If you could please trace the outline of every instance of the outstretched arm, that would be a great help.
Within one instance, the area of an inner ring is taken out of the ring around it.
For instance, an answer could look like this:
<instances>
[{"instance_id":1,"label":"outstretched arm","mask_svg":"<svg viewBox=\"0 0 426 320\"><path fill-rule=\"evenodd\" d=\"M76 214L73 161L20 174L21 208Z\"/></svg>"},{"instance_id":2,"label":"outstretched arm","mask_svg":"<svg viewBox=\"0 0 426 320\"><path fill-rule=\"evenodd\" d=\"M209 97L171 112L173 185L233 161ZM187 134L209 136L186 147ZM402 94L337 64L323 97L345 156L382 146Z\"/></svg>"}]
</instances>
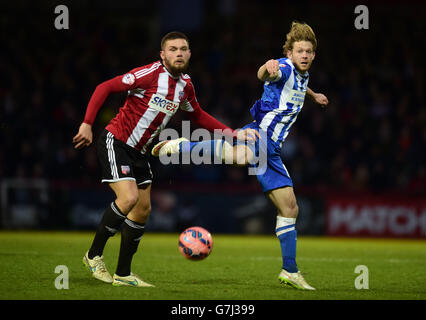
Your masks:
<instances>
[{"instance_id":1,"label":"outstretched arm","mask_svg":"<svg viewBox=\"0 0 426 320\"><path fill-rule=\"evenodd\" d=\"M325 95L320 93L316 93L311 89L308 87L306 94L309 96L318 104L320 104L322 108L323 108L328 105L328 99Z\"/></svg>"}]
</instances>

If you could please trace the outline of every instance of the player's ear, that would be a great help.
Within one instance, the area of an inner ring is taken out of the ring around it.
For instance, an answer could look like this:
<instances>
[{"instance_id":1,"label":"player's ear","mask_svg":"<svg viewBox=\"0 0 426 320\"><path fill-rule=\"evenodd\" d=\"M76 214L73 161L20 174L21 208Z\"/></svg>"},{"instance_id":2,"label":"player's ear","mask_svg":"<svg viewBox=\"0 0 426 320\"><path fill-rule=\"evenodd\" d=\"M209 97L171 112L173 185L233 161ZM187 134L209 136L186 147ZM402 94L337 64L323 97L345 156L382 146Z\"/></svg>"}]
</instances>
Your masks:
<instances>
[{"instance_id":1,"label":"player's ear","mask_svg":"<svg viewBox=\"0 0 426 320\"><path fill-rule=\"evenodd\" d=\"M165 57L164 51L162 49L160 52L160 57L163 61Z\"/></svg>"}]
</instances>

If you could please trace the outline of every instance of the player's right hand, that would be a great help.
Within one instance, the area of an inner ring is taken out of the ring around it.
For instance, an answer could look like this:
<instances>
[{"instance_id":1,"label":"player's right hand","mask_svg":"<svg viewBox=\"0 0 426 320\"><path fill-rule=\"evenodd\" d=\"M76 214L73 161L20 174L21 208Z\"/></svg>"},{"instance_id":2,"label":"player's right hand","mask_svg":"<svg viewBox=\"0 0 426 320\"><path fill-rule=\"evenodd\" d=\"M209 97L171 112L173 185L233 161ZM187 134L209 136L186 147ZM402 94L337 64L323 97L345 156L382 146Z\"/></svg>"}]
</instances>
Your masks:
<instances>
[{"instance_id":1,"label":"player's right hand","mask_svg":"<svg viewBox=\"0 0 426 320\"><path fill-rule=\"evenodd\" d=\"M73 143L75 144L74 148L76 149L80 149L87 146L90 146L93 140L92 126L86 123L82 123L79 128L79 130L77 134L73 137Z\"/></svg>"},{"instance_id":2,"label":"player's right hand","mask_svg":"<svg viewBox=\"0 0 426 320\"><path fill-rule=\"evenodd\" d=\"M279 66L279 61L274 59L270 59L272 60L268 60L265 65L266 67L267 72L269 73L269 77L270 79L274 79L278 76Z\"/></svg>"}]
</instances>

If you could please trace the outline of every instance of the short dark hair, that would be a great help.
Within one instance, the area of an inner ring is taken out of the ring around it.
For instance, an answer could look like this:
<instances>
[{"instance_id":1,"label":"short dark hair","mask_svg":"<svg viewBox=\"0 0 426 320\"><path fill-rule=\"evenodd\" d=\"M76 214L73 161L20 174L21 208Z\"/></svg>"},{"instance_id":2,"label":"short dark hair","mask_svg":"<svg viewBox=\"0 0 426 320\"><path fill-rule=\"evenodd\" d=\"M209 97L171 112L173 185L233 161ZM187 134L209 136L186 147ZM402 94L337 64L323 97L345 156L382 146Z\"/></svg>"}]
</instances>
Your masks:
<instances>
[{"instance_id":1,"label":"short dark hair","mask_svg":"<svg viewBox=\"0 0 426 320\"><path fill-rule=\"evenodd\" d=\"M165 43L169 40L182 39L186 40L189 46L189 40L187 36L183 33L178 31L172 31L163 36L163 37L161 40L161 50L164 50Z\"/></svg>"}]
</instances>

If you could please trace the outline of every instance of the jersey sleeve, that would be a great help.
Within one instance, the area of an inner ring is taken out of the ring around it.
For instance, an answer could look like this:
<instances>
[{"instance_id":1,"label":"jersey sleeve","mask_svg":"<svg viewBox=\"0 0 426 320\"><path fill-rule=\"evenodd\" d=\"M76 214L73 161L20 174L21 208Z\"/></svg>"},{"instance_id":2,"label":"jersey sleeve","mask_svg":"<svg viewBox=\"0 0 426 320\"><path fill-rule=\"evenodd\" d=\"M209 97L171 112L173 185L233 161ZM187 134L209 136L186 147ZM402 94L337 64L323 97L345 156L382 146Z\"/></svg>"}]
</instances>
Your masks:
<instances>
[{"instance_id":1,"label":"jersey sleeve","mask_svg":"<svg viewBox=\"0 0 426 320\"><path fill-rule=\"evenodd\" d=\"M160 62L156 62L149 65L143 66L145 67L136 68L127 73L122 76L122 80L123 84L128 85L127 90L132 90L138 88L145 90L149 88L152 84L155 75L161 64Z\"/></svg>"},{"instance_id":2,"label":"jersey sleeve","mask_svg":"<svg viewBox=\"0 0 426 320\"><path fill-rule=\"evenodd\" d=\"M289 77L291 73L291 67L287 64L285 62L279 61L279 75L275 82L282 81L286 81Z\"/></svg>"},{"instance_id":3,"label":"jersey sleeve","mask_svg":"<svg viewBox=\"0 0 426 320\"><path fill-rule=\"evenodd\" d=\"M97 114L99 110L105 101L109 94L116 92L123 92L137 88L147 89L151 85L154 72L158 67L159 63L155 63L141 68L136 68L122 75L117 76L98 85L92 95L87 107L85 117L83 122L93 125Z\"/></svg>"},{"instance_id":4,"label":"jersey sleeve","mask_svg":"<svg viewBox=\"0 0 426 320\"><path fill-rule=\"evenodd\" d=\"M121 81L123 76L117 76L98 85L96 88L89 101L86 111L84 122L88 124L93 125L98 111L103 104L110 93L116 92L127 91L127 86Z\"/></svg>"},{"instance_id":5,"label":"jersey sleeve","mask_svg":"<svg viewBox=\"0 0 426 320\"><path fill-rule=\"evenodd\" d=\"M196 97L195 90L191 81L189 81L186 87L184 99L180 106L181 109L186 112L191 113L201 108Z\"/></svg>"}]
</instances>

